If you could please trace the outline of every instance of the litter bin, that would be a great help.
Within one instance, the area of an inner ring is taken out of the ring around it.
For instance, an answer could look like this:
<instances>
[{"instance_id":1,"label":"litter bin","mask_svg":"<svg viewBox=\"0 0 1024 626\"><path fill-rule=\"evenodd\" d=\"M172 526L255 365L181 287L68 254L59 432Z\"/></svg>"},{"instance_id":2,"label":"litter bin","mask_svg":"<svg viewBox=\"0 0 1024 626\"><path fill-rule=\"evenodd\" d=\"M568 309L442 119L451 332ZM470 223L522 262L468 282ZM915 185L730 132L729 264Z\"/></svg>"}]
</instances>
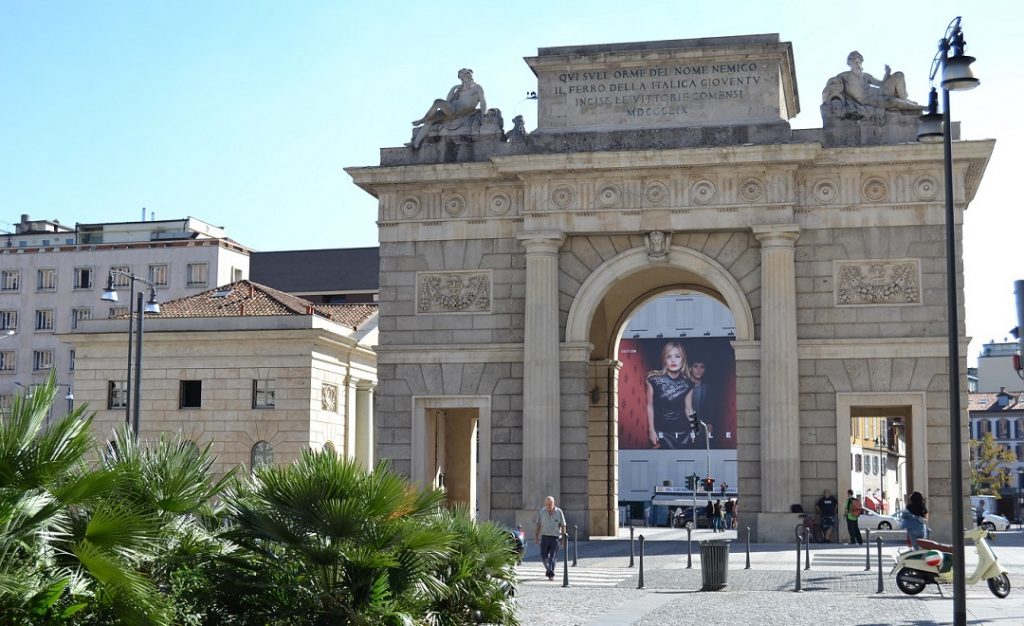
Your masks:
<instances>
[{"instance_id":1,"label":"litter bin","mask_svg":"<svg viewBox=\"0 0 1024 626\"><path fill-rule=\"evenodd\" d=\"M729 540L709 540L700 542L700 554L702 574L702 591L718 591L727 586L728 563L730 546Z\"/></svg>"}]
</instances>

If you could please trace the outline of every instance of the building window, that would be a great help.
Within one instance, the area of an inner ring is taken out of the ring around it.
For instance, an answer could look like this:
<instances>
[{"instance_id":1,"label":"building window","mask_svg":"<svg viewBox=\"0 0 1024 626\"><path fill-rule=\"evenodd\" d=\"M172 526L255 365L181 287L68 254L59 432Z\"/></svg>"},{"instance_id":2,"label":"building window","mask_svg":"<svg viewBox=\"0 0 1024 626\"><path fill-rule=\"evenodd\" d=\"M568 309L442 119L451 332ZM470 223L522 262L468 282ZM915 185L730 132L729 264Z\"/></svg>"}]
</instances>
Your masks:
<instances>
[{"instance_id":1,"label":"building window","mask_svg":"<svg viewBox=\"0 0 1024 626\"><path fill-rule=\"evenodd\" d=\"M187 286L203 286L207 285L208 265L207 263L193 263L187 265Z\"/></svg>"},{"instance_id":2,"label":"building window","mask_svg":"<svg viewBox=\"0 0 1024 626\"><path fill-rule=\"evenodd\" d=\"M127 381L121 380L116 381L108 381L107 409L122 409L128 407L128 398Z\"/></svg>"},{"instance_id":3,"label":"building window","mask_svg":"<svg viewBox=\"0 0 1024 626\"><path fill-rule=\"evenodd\" d=\"M1015 421L1015 439L1020 440L1024 440L1024 418L1017 418ZM1024 460L1019 455L1018 456L1018 460Z\"/></svg>"},{"instance_id":4,"label":"building window","mask_svg":"<svg viewBox=\"0 0 1024 626\"><path fill-rule=\"evenodd\" d=\"M9 292L16 292L20 290L20 270L5 270L0 273L0 291Z\"/></svg>"},{"instance_id":5,"label":"building window","mask_svg":"<svg viewBox=\"0 0 1024 626\"><path fill-rule=\"evenodd\" d=\"M878 457L873 456L872 459L872 474L876 474L875 475L879 474L879 461Z\"/></svg>"},{"instance_id":6,"label":"building window","mask_svg":"<svg viewBox=\"0 0 1024 626\"><path fill-rule=\"evenodd\" d=\"M1016 455L1019 460L1024 458L1024 444L1016 444L1015 449L1016 447Z\"/></svg>"},{"instance_id":7,"label":"building window","mask_svg":"<svg viewBox=\"0 0 1024 626\"><path fill-rule=\"evenodd\" d=\"M73 285L74 289L91 289L93 286L93 268L75 268L73 272Z\"/></svg>"},{"instance_id":8,"label":"building window","mask_svg":"<svg viewBox=\"0 0 1024 626\"><path fill-rule=\"evenodd\" d=\"M56 289L57 279L57 273L55 269L39 269L37 272L37 291L52 291Z\"/></svg>"},{"instance_id":9,"label":"building window","mask_svg":"<svg viewBox=\"0 0 1024 626\"><path fill-rule=\"evenodd\" d=\"M168 284L168 267L165 263L158 265L149 265L149 281L159 287L166 287Z\"/></svg>"},{"instance_id":10,"label":"building window","mask_svg":"<svg viewBox=\"0 0 1024 626\"><path fill-rule=\"evenodd\" d=\"M129 315L130 310L128 306L120 305L122 306L113 306L109 308L108 318L115 318Z\"/></svg>"},{"instance_id":11,"label":"building window","mask_svg":"<svg viewBox=\"0 0 1024 626\"><path fill-rule=\"evenodd\" d=\"M0 372L14 372L16 363L16 351L0 351Z\"/></svg>"},{"instance_id":12,"label":"building window","mask_svg":"<svg viewBox=\"0 0 1024 626\"><path fill-rule=\"evenodd\" d=\"M202 380L180 380L179 404L179 408L183 409L190 408L200 408L202 401Z\"/></svg>"},{"instance_id":13,"label":"building window","mask_svg":"<svg viewBox=\"0 0 1024 626\"><path fill-rule=\"evenodd\" d=\"M16 331L18 327L18 311L14 310L5 310L0 312L0 330L11 330Z\"/></svg>"},{"instance_id":14,"label":"building window","mask_svg":"<svg viewBox=\"0 0 1024 626\"><path fill-rule=\"evenodd\" d=\"M1001 440L1005 440L1010 438L1010 431L1009 420L1006 418L1000 418L997 423L997 438Z\"/></svg>"},{"instance_id":15,"label":"building window","mask_svg":"<svg viewBox=\"0 0 1024 626\"><path fill-rule=\"evenodd\" d=\"M113 279L113 287L118 288L126 288L130 286L130 282L131 266L111 266L110 271L114 274ZM115 272L122 272L120 273L114 273Z\"/></svg>"},{"instance_id":16,"label":"building window","mask_svg":"<svg viewBox=\"0 0 1024 626\"><path fill-rule=\"evenodd\" d=\"M985 434L989 433L991 430L991 426L988 419L980 419L978 422L978 439L983 438Z\"/></svg>"},{"instance_id":17,"label":"building window","mask_svg":"<svg viewBox=\"0 0 1024 626\"><path fill-rule=\"evenodd\" d=\"M72 309L71 329L77 329L80 321L92 318L91 317L91 308L85 307L81 307Z\"/></svg>"},{"instance_id":18,"label":"building window","mask_svg":"<svg viewBox=\"0 0 1024 626\"><path fill-rule=\"evenodd\" d=\"M50 309L35 310L35 331L54 331L54 311Z\"/></svg>"},{"instance_id":19,"label":"building window","mask_svg":"<svg viewBox=\"0 0 1024 626\"><path fill-rule=\"evenodd\" d=\"M243 280L244 276L242 271L240 268L232 267L231 270L232 282L237 282Z\"/></svg>"},{"instance_id":20,"label":"building window","mask_svg":"<svg viewBox=\"0 0 1024 626\"><path fill-rule=\"evenodd\" d=\"M252 380L252 408L257 409L273 409L275 406L275 380Z\"/></svg>"},{"instance_id":21,"label":"building window","mask_svg":"<svg viewBox=\"0 0 1024 626\"><path fill-rule=\"evenodd\" d=\"M8 418L11 414L13 403L13 396L9 394L0 395L0 419Z\"/></svg>"},{"instance_id":22,"label":"building window","mask_svg":"<svg viewBox=\"0 0 1024 626\"><path fill-rule=\"evenodd\" d=\"M76 351L72 348L69 352L69 371L74 371L75 367Z\"/></svg>"},{"instance_id":23,"label":"building window","mask_svg":"<svg viewBox=\"0 0 1024 626\"><path fill-rule=\"evenodd\" d=\"M33 352L33 370L38 371L47 370L53 367L53 350L38 350Z\"/></svg>"},{"instance_id":24,"label":"building window","mask_svg":"<svg viewBox=\"0 0 1024 626\"><path fill-rule=\"evenodd\" d=\"M253 446L251 454L251 468L254 470L259 467L268 466L273 463L273 447L269 442L260 440Z\"/></svg>"},{"instance_id":25,"label":"building window","mask_svg":"<svg viewBox=\"0 0 1024 626\"><path fill-rule=\"evenodd\" d=\"M325 411L337 412L337 400L338 390L337 386L334 385L322 384L321 403L321 408Z\"/></svg>"},{"instance_id":26,"label":"building window","mask_svg":"<svg viewBox=\"0 0 1024 626\"><path fill-rule=\"evenodd\" d=\"M862 454L856 454L854 458L855 460L855 471L859 473L863 471L862 468Z\"/></svg>"}]
</instances>

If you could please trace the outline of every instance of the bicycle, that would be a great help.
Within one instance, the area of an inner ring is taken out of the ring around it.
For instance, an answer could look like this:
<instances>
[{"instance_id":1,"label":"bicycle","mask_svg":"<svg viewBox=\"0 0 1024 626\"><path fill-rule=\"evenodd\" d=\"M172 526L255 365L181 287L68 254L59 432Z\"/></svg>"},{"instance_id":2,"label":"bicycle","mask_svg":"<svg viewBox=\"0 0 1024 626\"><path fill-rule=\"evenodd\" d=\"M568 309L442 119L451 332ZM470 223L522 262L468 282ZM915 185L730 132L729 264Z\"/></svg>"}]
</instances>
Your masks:
<instances>
[{"instance_id":1,"label":"bicycle","mask_svg":"<svg viewBox=\"0 0 1024 626\"><path fill-rule=\"evenodd\" d=\"M801 528L806 532L811 541L822 544L825 540L825 534L820 524L813 514L804 513L800 514L801 522L795 528L797 536L801 536Z\"/></svg>"}]
</instances>

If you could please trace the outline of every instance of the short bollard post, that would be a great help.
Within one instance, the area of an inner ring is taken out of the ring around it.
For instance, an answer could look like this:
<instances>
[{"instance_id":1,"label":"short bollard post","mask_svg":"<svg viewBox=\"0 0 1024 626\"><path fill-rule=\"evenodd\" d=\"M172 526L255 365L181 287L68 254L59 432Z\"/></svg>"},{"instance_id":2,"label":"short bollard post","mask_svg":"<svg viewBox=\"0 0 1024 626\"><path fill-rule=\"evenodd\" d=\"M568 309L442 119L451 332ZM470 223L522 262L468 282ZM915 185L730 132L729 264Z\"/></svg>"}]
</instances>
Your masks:
<instances>
[{"instance_id":1,"label":"short bollard post","mask_svg":"<svg viewBox=\"0 0 1024 626\"><path fill-rule=\"evenodd\" d=\"M631 525L629 529L630 531L630 558L628 567L630 568L634 567L634 527Z\"/></svg>"},{"instance_id":2,"label":"short bollard post","mask_svg":"<svg viewBox=\"0 0 1024 626\"><path fill-rule=\"evenodd\" d=\"M639 568L638 589L644 589L644 541L644 537L642 534L638 536L639 542Z\"/></svg>"},{"instance_id":3,"label":"short bollard post","mask_svg":"<svg viewBox=\"0 0 1024 626\"><path fill-rule=\"evenodd\" d=\"M802 592L801 583L801 546L803 542L803 538L801 535L801 531L797 531L796 554L796 573L795 592Z\"/></svg>"},{"instance_id":4,"label":"short bollard post","mask_svg":"<svg viewBox=\"0 0 1024 626\"><path fill-rule=\"evenodd\" d=\"M568 568L568 537L567 533L563 533L562 538L564 546L563 559L563 582L562 587L569 587Z\"/></svg>"},{"instance_id":5,"label":"short bollard post","mask_svg":"<svg viewBox=\"0 0 1024 626\"><path fill-rule=\"evenodd\" d=\"M871 567L870 562L870 536L871 534L870 529L866 529L866 538L865 542L866 550L866 554L865 571L870 571Z\"/></svg>"},{"instance_id":6,"label":"short bollard post","mask_svg":"<svg viewBox=\"0 0 1024 626\"><path fill-rule=\"evenodd\" d=\"M750 552L750 543L751 531L750 527L746 527L747 534L746 541L746 564L745 569L751 569Z\"/></svg>"},{"instance_id":7,"label":"short bollard post","mask_svg":"<svg viewBox=\"0 0 1024 626\"><path fill-rule=\"evenodd\" d=\"M574 525L573 546L573 559L572 566L576 568L578 561L578 525Z\"/></svg>"},{"instance_id":8,"label":"short bollard post","mask_svg":"<svg viewBox=\"0 0 1024 626\"><path fill-rule=\"evenodd\" d=\"M805 565L804 570L811 570L810 549L810 542L811 534L810 529L804 528L803 532L804 536Z\"/></svg>"},{"instance_id":9,"label":"short bollard post","mask_svg":"<svg viewBox=\"0 0 1024 626\"><path fill-rule=\"evenodd\" d=\"M692 569L692 549L691 532L691 528L687 528L687 569Z\"/></svg>"},{"instance_id":10,"label":"short bollard post","mask_svg":"<svg viewBox=\"0 0 1024 626\"><path fill-rule=\"evenodd\" d=\"M883 573L882 566L882 538L878 537L876 540L877 544L877 570L878 574L877 583L877 593L883 593L884 591Z\"/></svg>"}]
</instances>

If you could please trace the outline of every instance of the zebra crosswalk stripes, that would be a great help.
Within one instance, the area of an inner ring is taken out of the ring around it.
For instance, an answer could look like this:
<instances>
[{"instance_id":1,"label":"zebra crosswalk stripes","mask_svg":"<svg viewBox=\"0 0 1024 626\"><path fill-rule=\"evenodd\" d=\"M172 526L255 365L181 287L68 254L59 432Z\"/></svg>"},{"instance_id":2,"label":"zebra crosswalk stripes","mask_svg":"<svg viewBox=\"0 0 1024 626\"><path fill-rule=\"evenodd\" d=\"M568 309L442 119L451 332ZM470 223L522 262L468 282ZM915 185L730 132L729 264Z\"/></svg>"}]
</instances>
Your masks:
<instances>
[{"instance_id":1,"label":"zebra crosswalk stripes","mask_svg":"<svg viewBox=\"0 0 1024 626\"><path fill-rule=\"evenodd\" d=\"M569 586L592 587L615 587L624 581L637 576L638 569L618 568L593 568L576 566L578 567L569 567ZM563 567L560 562L553 581L549 581L544 573L543 567L536 563L520 565L516 569L520 584L532 585L536 584L551 585L557 584L561 585L563 581Z\"/></svg>"},{"instance_id":2,"label":"zebra crosswalk stripes","mask_svg":"<svg viewBox=\"0 0 1024 626\"><path fill-rule=\"evenodd\" d=\"M861 553L856 554L827 552L816 553L812 552L812 568L830 569L834 568L845 569L857 569L864 570L866 562L865 554ZM882 553L882 567L887 572L894 566L895 560L893 556ZM870 561L872 569L876 569L878 565L878 554L872 550Z\"/></svg>"}]
</instances>

